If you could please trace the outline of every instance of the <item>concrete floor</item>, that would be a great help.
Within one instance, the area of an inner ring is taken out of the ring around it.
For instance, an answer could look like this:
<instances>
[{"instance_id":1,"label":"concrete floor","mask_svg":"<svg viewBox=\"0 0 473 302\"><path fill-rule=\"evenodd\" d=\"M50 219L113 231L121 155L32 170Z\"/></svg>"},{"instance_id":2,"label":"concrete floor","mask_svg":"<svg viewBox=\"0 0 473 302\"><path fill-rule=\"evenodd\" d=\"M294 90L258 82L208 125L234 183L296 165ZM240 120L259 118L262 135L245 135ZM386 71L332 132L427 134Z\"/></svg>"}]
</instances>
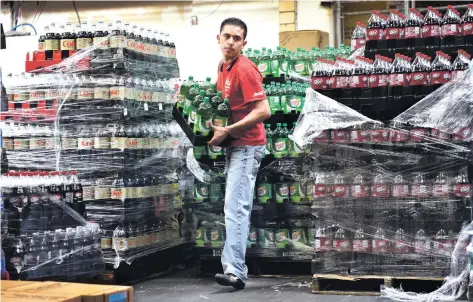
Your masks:
<instances>
[{"instance_id":1,"label":"concrete floor","mask_svg":"<svg viewBox=\"0 0 473 302\"><path fill-rule=\"evenodd\" d=\"M167 301L173 301L192 302L203 301L207 302L212 301L236 302L251 301L264 301L271 302L286 301L297 302L301 301L346 302L369 302L373 301L382 302L387 300L374 297L337 296L317 295L311 294L310 283L310 278L285 278L281 279L267 278L251 278L244 290L238 291L228 287L222 287L215 283L212 277L195 277L195 270L183 270L169 276L155 279L134 285L136 302Z\"/></svg>"}]
</instances>

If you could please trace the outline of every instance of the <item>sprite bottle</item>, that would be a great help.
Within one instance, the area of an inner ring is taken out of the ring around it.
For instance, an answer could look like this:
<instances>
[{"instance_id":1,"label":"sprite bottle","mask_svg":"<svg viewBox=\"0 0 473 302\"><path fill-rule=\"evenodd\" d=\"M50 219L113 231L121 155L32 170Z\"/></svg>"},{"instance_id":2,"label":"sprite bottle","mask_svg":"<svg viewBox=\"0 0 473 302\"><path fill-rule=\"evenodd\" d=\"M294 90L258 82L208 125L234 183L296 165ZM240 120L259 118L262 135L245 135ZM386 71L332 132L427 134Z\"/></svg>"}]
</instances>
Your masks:
<instances>
[{"instance_id":1,"label":"sprite bottle","mask_svg":"<svg viewBox=\"0 0 473 302\"><path fill-rule=\"evenodd\" d=\"M196 122L194 125L194 133L199 134L205 136L209 135L211 131L211 127L213 114L213 110L208 97L205 97L203 101L199 106L197 110Z\"/></svg>"},{"instance_id":2,"label":"sprite bottle","mask_svg":"<svg viewBox=\"0 0 473 302\"><path fill-rule=\"evenodd\" d=\"M266 131L266 154L271 154L273 153L272 142L272 136L271 125L269 124L264 125L266 126L265 133Z\"/></svg>"},{"instance_id":3,"label":"sprite bottle","mask_svg":"<svg viewBox=\"0 0 473 302\"><path fill-rule=\"evenodd\" d=\"M228 103L228 99L224 99L223 103L222 103L218 106L213 119L213 124L214 126L225 127L229 124L228 123L230 116L230 111Z\"/></svg>"},{"instance_id":4,"label":"sprite bottle","mask_svg":"<svg viewBox=\"0 0 473 302\"><path fill-rule=\"evenodd\" d=\"M189 91L194 85L193 76L189 76L187 81L184 81L181 86L179 91L177 105L176 105L179 110L183 110L185 105L185 100L187 96Z\"/></svg>"},{"instance_id":5,"label":"sprite bottle","mask_svg":"<svg viewBox=\"0 0 473 302\"><path fill-rule=\"evenodd\" d=\"M188 92L185 100L183 112L185 118L189 116L193 101L196 96L199 95L199 86L198 84L194 84L193 86Z\"/></svg>"},{"instance_id":6,"label":"sprite bottle","mask_svg":"<svg viewBox=\"0 0 473 302\"><path fill-rule=\"evenodd\" d=\"M223 103L222 97L222 93L220 90L215 96L211 98L211 104L214 109L218 109L217 108L221 103Z\"/></svg>"},{"instance_id":7,"label":"sprite bottle","mask_svg":"<svg viewBox=\"0 0 473 302\"><path fill-rule=\"evenodd\" d=\"M206 90L205 95L207 97L211 100L213 100L211 99L217 95L216 89L216 85L215 84L211 84L210 88Z\"/></svg>"},{"instance_id":8,"label":"sprite bottle","mask_svg":"<svg viewBox=\"0 0 473 302\"><path fill-rule=\"evenodd\" d=\"M259 55L258 66L257 64L258 69L263 76L265 76L270 73L270 63L271 65L270 58L267 52L266 53L266 48L263 48L263 50L260 56Z\"/></svg>"},{"instance_id":9,"label":"sprite bottle","mask_svg":"<svg viewBox=\"0 0 473 302\"><path fill-rule=\"evenodd\" d=\"M267 176L263 176L265 177L261 177L259 182L257 186L257 190L256 190L258 202L261 204L265 204L269 202L272 198L272 186L270 182L268 180Z\"/></svg>"},{"instance_id":10,"label":"sprite bottle","mask_svg":"<svg viewBox=\"0 0 473 302\"><path fill-rule=\"evenodd\" d=\"M286 48L283 48L281 54L279 58L279 72L287 75L288 73L288 56Z\"/></svg>"},{"instance_id":11,"label":"sprite bottle","mask_svg":"<svg viewBox=\"0 0 473 302\"><path fill-rule=\"evenodd\" d=\"M280 75L280 67L281 51L281 47L279 46L277 46L277 48L275 52L273 54L271 58L271 67L272 75L275 77L279 77Z\"/></svg>"},{"instance_id":12,"label":"sprite bottle","mask_svg":"<svg viewBox=\"0 0 473 302\"><path fill-rule=\"evenodd\" d=\"M189 125L193 124L195 125L196 124L197 120L197 111L205 96L205 91L201 89L199 95L195 96L193 101L191 104L189 111L188 123ZM195 132L195 126L194 127L194 134Z\"/></svg>"}]
</instances>

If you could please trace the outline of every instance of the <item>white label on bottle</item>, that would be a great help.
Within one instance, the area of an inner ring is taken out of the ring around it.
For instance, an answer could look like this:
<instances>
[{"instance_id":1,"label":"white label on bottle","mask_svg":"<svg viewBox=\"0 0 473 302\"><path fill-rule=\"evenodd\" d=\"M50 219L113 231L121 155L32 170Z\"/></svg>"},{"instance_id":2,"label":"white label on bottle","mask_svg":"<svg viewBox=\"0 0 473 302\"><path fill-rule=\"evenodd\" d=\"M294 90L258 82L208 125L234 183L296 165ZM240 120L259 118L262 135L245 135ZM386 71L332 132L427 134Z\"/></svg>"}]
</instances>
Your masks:
<instances>
[{"instance_id":1,"label":"white label on bottle","mask_svg":"<svg viewBox=\"0 0 473 302\"><path fill-rule=\"evenodd\" d=\"M163 109L163 107L162 103L159 103L158 106L160 111L164 110Z\"/></svg>"},{"instance_id":2,"label":"white label on bottle","mask_svg":"<svg viewBox=\"0 0 473 302\"><path fill-rule=\"evenodd\" d=\"M136 149L137 147L138 141L137 143L137 138L126 138L126 148L131 149Z\"/></svg>"},{"instance_id":3,"label":"white label on bottle","mask_svg":"<svg viewBox=\"0 0 473 302\"><path fill-rule=\"evenodd\" d=\"M109 137L95 137L94 140L94 148L97 149L109 149L111 145L111 142Z\"/></svg>"},{"instance_id":4,"label":"white label on bottle","mask_svg":"<svg viewBox=\"0 0 473 302\"><path fill-rule=\"evenodd\" d=\"M44 149L45 147L45 143L43 138L37 137L31 137L30 140L29 149L31 150L35 150Z\"/></svg>"},{"instance_id":5,"label":"white label on bottle","mask_svg":"<svg viewBox=\"0 0 473 302\"><path fill-rule=\"evenodd\" d=\"M93 149L94 143L94 139L90 138L78 138L78 149L83 150L89 150Z\"/></svg>"},{"instance_id":6,"label":"white label on bottle","mask_svg":"<svg viewBox=\"0 0 473 302\"><path fill-rule=\"evenodd\" d=\"M112 149L124 149L126 146L126 138L124 137L112 137L110 140L110 145Z\"/></svg>"},{"instance_id":7,"label":"white label on bottle","mask_svg":"<svg viewBox=\"0 0 473 302\"><path fill-rule=\"evenodd\" d=\"M78 94L77 99L80 100L92 99L94 95L94 90L95 89L86 87L82 87L78 89Z\"/></svg>"},{"instance_id":8,"label":"white label on bottle","mask_svg":"<svg viewBox=\"0 0 473 302\"><path fill-rule=\"evenodd\" d=\"M111 195L111 191L109 187L97 186L95 189L94 196L95 200L109 199Z\"/></svg>"},{"instance_id":9,"label":"white label on bottle","mask_svg":"<svg viewBox=\"0 0 473 302\"><path fill-rule=\"evenodd\" d=\"M119 100L124 100L126 95L126 88L122 86L114 86L110 88L110 99Z\"/></svg>"},{"instance_id":10,"label":"white label on bottle","mask_svg":"<svg viewBox=\"0 0 473 302\"><path fill-rule=\"evenodd\" d=\"M127 198L126 191L127 191L126 188L121 187L117 187L115 188L111 188L111 190L110 195L111 199L118 200L124 200Z\"/></svg>"},{"instance_id":11,"label":"white label on bottle","mask_svg":"<svg viewBox=\"0 0 473 302\"><path fill-rule=\"evenodd\" d=\"M65 150L69 150L76 149L76 148L78 145L77 140L74 138L63 137L62 140L62 149Z\"/></svg>"},{"instance_id":12,"label":"white label on bottle","mask_svg":"<svg viewBox=\"0 0 473 302\"><path fill-rule=\"evenodd\" d=\"M44 148L47 149L54 149L55 145L54 140L54 138L49 137L44 139Z\"/></svg>"},{"instance_id":13,"label":"white label on bottle","mask_svg":"<svg viewBox=\"0 0 473 302\"><path fill-rule=\"evenodd\" d=\"M30 140L26 138L15 138L13 142L13 149L16 150L25 150L29 149Z\"/></svg>"},{"instance_id":14,"label":"white label on bottle","mask_svg":"<svg viewBox=\"0 0 473 302\"><path fill-rule=\"evenodd\" d=\"M145 102L144 105L144 111L148 111L148 103Z\"/></svg>"},{"instance_id":15,"label":"white label on bottle","mask_svg":"<svg viewBox=\"0 0 473 302\"><path fill-rule=\"evenodd\" d=\"M93 186L83 186L83 201L91 201L95 200L95 187Z\"/></svg>"},{"instance_id":16,"label":"white label on bottle","mask_svg":"<svg viewBox=\"0 0 473 302\"><path fill-rule=\"evenodd\" d=\"M110 99L110 91L107 87L103 87L99 86L94 88L94 99Z\"/></svg>"}]
</instances>

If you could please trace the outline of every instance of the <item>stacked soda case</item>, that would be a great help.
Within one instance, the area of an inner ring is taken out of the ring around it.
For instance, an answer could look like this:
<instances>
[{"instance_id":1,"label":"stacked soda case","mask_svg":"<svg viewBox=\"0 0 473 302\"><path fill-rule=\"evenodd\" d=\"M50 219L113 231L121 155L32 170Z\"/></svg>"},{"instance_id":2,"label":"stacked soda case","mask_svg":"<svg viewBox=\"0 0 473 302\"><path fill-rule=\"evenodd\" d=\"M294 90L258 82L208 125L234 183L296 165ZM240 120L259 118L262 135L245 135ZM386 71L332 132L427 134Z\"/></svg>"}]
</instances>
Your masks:
<instances>
[{"instance_id":1,"label":"stacked soda case","mask_svg":"<svg viewBox=\"0 0 473 302\"><path fill-rule=\"evenodd\" d=\"M470 94L471 85L467 77L450 82L386 124L368 118L344 105L314 91L307 91L306 103L292 137L299 145L311 145L310 159L302 177L306 192L313 192L311 211L316 220L313 227L314 243L313 273L335 273L368 274L394 276L444 276L450 274L450 265L458 253L464 253L469 240L458 240L460 232L471 222L471 165L472 113L467 100Z\"/></svg>"},{"instance_id":2,"label":"stacked soda case","mask_svg":"<svg viewBox=\"0 0 473 302\"><path fill-rule=\"evenodd\" d=\"M23 280L49 280L53 279L84 280L95 276L103 270L103 259L100 244L100 229L98 224L90 223L85 220L87 216L82 196L83 191L75 171L68 172L62 171L55 172L39 171L11 171L0 176L3 201L2 210L4 214L2 218L2 224L6 229L5 236L2 235L2 245L6 260L6 267L11 277Z\"/></svg>"},{"instance_id":3,"label":"stacked soda case","mask_svg":"<svg viewBox=\"0 0 473 302\"><path fill-rule=\"evenodd\" d=\"M179 85L179 81L170 77L179 73L175 59L156 51L172 51L168 42L151 51L152 32L139 30L134 26L132 31L119 30L104 31L100 22L96 34L90 37L88 29L84 38L93 40L88 45L59 64L38 70L35 76L25 75L26 79L32 78L42 83L47 82L48 89L57 91L55 95L48 98L55 100L54 139L54 165L56 170L76 170L83 189L83 199L87 209L88 220L100 224L101 247L104 252L104 261L118 267L122 261L130 262L165 248L183 243L180 232L181 202L178 177L176 171L182 167L184 139L180 130L172 120L171 111L175 90ZM90 59L90 68L85 70L77 63L86 58ZM17 88L14 84L10 91L31 91L32 87L27 85ZM139 37L129 35L136 32ZM46 77L48 81L38 80Z\"/></svg>"},{"instance_id":4,"label":"stacked soda case","mask_svg":"<svg viewBox=\"0 0 473 302\"><path fill-rule=\"evenodd\" d=\"M444 84L453 80L457 81L465 75L471 56L463 50L458 50L458 54L453 62L451 57L441 51L437 51L434 60L423 53L418 52L414 59L397 53L394 60L377 54L374 61L367 58L358 56L353 60L340 58L336 61L319 60L319 63L311 78L311 85L313 89L329 97L339 101L368 116L386 121L394 117L407 109L421 99L435 91Z\"/></svg>"}]
</instances>

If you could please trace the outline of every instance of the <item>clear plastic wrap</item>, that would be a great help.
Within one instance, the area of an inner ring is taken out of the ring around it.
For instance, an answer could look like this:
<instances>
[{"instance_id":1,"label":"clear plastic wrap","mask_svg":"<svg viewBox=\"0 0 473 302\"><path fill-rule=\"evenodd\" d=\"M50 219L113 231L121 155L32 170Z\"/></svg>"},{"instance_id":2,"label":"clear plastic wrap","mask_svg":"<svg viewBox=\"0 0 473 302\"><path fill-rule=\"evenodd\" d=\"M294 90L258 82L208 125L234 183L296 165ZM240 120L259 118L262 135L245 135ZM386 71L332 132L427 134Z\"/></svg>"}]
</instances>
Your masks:
<instances>
[{"instance_id":1,"label":"clear plastic wrap","mask_svg":"<svg viewBox=\"0 0 473 302\"><path fill-rule=\"evenodd\" d=\"M87 215L86 220L100 225L100 241L104 260L117 268L121 262L130 263L136 259L163 249L186 242L180 225L184 220L182 211L183 201L181 187L185 188L178 174L185 163L184 158L189 141L173 119L171 112L180 83L177 78L179 70L175 56L174 44L162 33L136 28L126 29L121 30L110 30L94 35L92 45L84 48L58 64L37 70L33 74L19 75L21 81L7 80L7 92L11 98L10 112L2 112L4 136L9 170L38 170L77 171Z\"/></svg>"},{"instance_id":2,"label":"clear plastic wrap","mask_svg":"<svg viewBox=\"0 0 473 302\"><path fill-rule=\"evenodd\" d=\"M304 108L291 138L302 146L310 146L311 152L303 162L300 173L292 176L303 180L306 184L307 197L312 195L311 212L315 217L313 273L330 273L396 276L433 277L449 276L444 286L433 294L421 296L390 289L383 289L384 295L397 301L451 301L460 296L465 288L465 277L469 274L468 259L472 215L471 210L471 131L472 126L470 104L471 70L442 86L397 117L388 126L367 118L355 111L311 90L307 91Z\"/></svg>"}]
</instances>

